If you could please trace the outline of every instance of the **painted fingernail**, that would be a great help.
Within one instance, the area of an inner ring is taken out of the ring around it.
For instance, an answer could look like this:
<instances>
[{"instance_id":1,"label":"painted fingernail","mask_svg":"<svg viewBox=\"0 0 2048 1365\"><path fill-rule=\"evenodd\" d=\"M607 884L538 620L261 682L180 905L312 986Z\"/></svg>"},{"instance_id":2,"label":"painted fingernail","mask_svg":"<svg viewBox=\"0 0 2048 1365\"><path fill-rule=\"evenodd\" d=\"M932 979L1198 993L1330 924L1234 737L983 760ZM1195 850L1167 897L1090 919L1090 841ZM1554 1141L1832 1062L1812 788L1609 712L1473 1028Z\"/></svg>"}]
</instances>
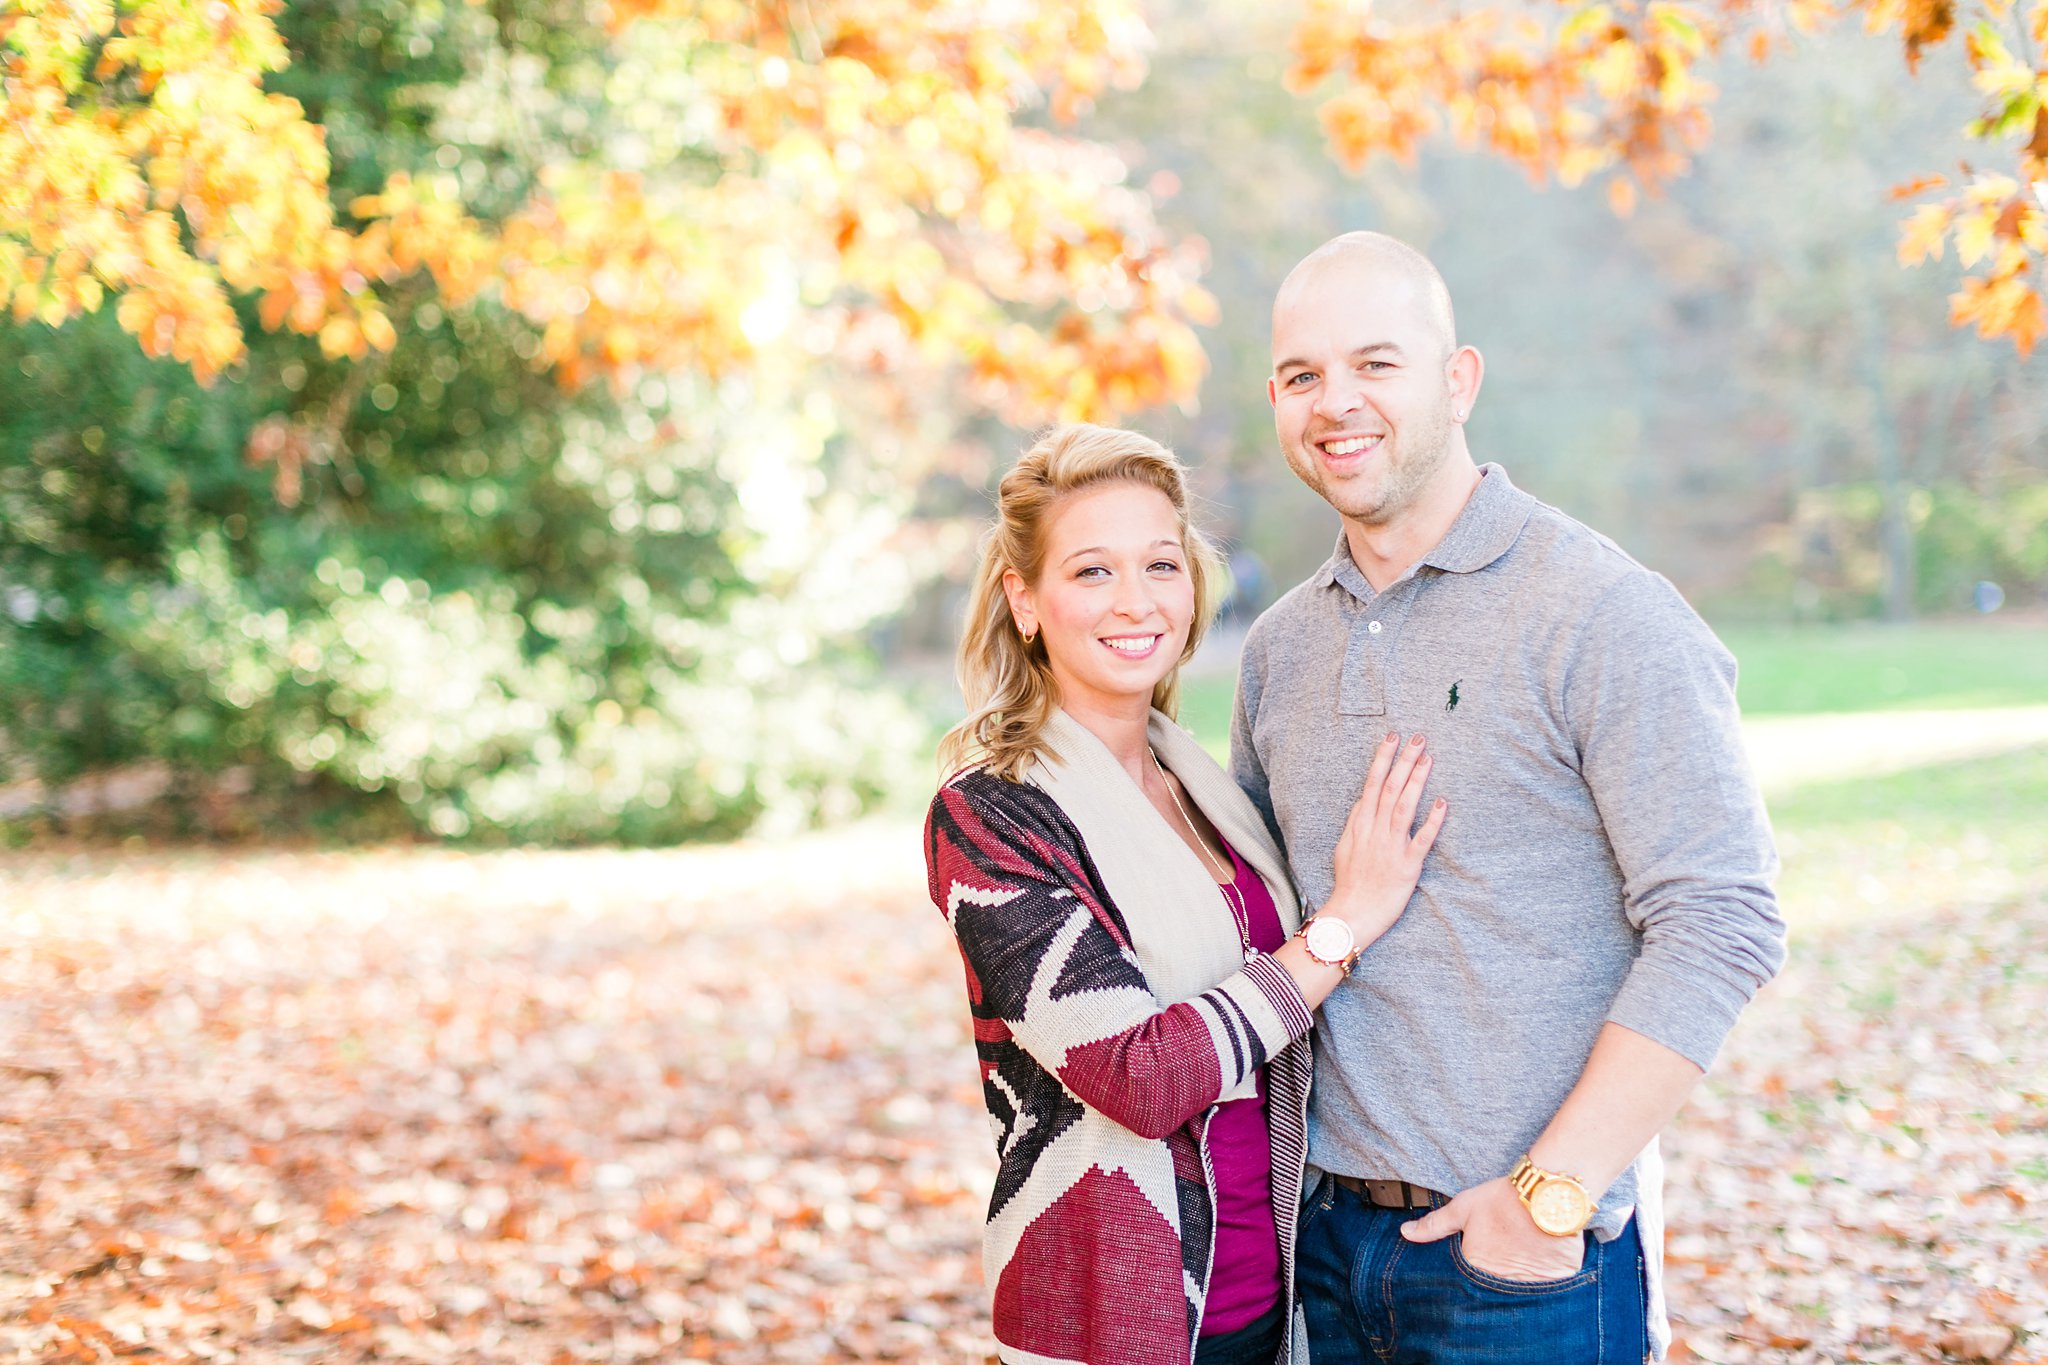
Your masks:
<instances>
[{"instance_id":1,"label":"painted fingernail","mask_svg":"<svg viewBox=\"0 0 2048 1365\"><path fill-rule=\"evenodd\" d=\"M1434 804L1437 809L1444 809L1447 805L1447 801L1440 797L1435 800Z\"/></svg>"},{"instance_id":2,"label":"painted fingernail","mask_svg":"<svg viewBox=\"0 0 2048 1365\"><path fill-rule=\"evenodd\" d=\"M1412 737L1411 743L1417 746L1422 746L1425 742L1425 735L1418 733Z\"/></svg>"},{"instance_id":3,"label":"painted fingernail","mask_svg":"<svg viewBox=\"0 0 2048 1365\"><path fill-rule=\"evenodd\" d=\"M1389 744L1398 742L1399 736L1397 732L1389 731L1381 743Z\"/></svg>"}]
</instances>

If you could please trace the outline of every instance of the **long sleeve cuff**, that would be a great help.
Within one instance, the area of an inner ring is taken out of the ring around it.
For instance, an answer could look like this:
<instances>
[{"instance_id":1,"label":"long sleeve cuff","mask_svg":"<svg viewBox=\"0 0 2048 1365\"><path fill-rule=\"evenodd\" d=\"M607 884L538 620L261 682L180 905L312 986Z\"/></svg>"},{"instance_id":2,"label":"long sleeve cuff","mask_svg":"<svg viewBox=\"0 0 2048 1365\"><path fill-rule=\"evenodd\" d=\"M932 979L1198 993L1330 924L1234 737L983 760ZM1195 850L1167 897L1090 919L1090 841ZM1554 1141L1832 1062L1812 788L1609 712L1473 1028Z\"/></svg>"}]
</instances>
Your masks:
<instances>
[{"instance_id":1,"label":"long sleeve cuff","mask_svg":"<svg viewBox=\"0 0 2048 1365\"><path fill-rule=\"evenodd\" d=\"M1292 976L1269 954L1261 953L1247 964L1243 972L1259 990L1278 1017L1286 1035L1281 1047L1306 1034L1313 1028L1314 1017ZM1268 1051L1277 1052L1280 1047L1273 1047Z\"/></svg>"},{"instance_id":2,"label":"long sleeve cuff","mask_svg":"<svg viewBox=\"0 0 2048 1365\"><path fill-rule=\"evenodd\" d=\"M1695 973L1675 973L1646 958L1639 958L1630 970L1609 1009L1606 1019L1686 1057L1704 1071L1710 1068L1721 1045L1748 998L1748 993L1703 979Z\"/></svg>"}]
</instances>

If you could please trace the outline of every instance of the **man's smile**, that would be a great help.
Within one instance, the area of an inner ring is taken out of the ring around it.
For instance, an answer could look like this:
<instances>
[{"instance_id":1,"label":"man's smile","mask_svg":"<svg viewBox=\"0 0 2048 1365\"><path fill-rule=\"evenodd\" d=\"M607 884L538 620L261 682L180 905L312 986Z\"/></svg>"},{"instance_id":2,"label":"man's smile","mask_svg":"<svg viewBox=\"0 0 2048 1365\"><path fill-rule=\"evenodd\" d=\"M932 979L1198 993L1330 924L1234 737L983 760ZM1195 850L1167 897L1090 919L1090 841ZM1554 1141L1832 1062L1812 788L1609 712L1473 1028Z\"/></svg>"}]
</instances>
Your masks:
<instances>
[{"instance_id":1,"label":"man's smile","mask_svg":"<svg viewBox=\"0 0 2048 1365\"><path fill-rule=\"evenodd\" d=\"M1360 463L1384 441L1384 433L1348 434L1315 442L1326 464L1341 469Z\"/></svg>"}]
</instances>

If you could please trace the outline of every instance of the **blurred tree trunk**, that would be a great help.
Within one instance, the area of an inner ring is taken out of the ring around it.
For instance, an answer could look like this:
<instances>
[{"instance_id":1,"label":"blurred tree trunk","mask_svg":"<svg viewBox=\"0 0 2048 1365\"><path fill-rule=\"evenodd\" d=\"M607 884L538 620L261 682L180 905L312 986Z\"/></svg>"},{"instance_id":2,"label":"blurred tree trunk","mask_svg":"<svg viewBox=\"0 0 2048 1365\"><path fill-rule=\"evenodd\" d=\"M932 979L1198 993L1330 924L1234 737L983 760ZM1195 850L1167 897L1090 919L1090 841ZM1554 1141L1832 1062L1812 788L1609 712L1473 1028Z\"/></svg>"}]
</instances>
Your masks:
<instances>
[{"instance_id":1,"label":"blurred tree trunk","mask_svg":"<svg viewBox=\"0 0 2048 1365\"><path fill-rule=\"evenodd\" d=\"M1893 396L1886 369L1885 340L1878 310L1867 297L1858 312L1861 325L1861 355L1868 401L1868 420L1882 501L1880 524L1880 550L1884 565L1884 615L1889 622L1909 622L1915 617L1916 591L1913 534L1908 503L1911 491L1903 473Z\"/></svg>"}]
</instances>

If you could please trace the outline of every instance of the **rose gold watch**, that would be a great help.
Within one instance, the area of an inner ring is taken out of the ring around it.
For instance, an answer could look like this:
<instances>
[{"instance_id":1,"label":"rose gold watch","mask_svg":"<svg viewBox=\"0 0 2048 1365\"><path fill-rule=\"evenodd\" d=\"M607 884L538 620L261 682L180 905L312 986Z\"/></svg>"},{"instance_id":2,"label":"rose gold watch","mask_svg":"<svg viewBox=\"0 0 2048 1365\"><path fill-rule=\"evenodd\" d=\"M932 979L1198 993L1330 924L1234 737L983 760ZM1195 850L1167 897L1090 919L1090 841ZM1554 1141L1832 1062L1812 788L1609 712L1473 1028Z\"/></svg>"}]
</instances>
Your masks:
<instances>
[{"instance_id":1,"label":"rose gold watch","mask_svg":"<svg viewBox=\"0 0 2048 1365\"><path fill-rule=\"evenodd\" d=\"M1298 934L1308 955L1319 964L1337 967L1348 973L1362 951L1350 926L1342 920L1333 916L1317 915L1303 924Z\"/></svg>"},{"instance_id":2,"label":"rose gold watch","mask_svg":"<svg viewBox=\"0 0 2048 1365\"><path fill-rule=\"evenodd\" d=\"M1596 1207L1588 1190L1577 1178L1536 1167L1525 1153L1515 1164L1508 1178L1538 1229L1548 1235L1561 1237L1578 1235L1590 1221Z\"/></svg>"}]
</instances>

